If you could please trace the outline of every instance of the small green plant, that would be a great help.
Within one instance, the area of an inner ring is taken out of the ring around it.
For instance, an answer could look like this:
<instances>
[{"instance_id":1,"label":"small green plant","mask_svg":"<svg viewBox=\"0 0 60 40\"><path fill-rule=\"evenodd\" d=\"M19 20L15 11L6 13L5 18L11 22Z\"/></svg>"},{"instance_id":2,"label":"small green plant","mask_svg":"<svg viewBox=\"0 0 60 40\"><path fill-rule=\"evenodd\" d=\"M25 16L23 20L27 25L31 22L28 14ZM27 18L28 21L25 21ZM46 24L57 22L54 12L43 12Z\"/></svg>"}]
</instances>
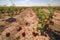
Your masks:
<instances>
[{"instance_id":1,"label":"small green plant","mask_svg":"<svg viewBox=\"0 0 60 40\"><path fill-rule=\"evenodd\" d=\"M14 6L13 8L12 6L8 8L8 13L9 11L8 16L13 17L14 15L13 11L14 13Z\"/></svg>"},{"instance_id":2,"label":"small green plant","mask_svg":"<svg viewBox=\"0 0 60 40\"><path fill-rule=\"evenodd\" d=\"M41 28L41 27L37 27L37 31L42 29Z\"/></svg>"},{"instance_id":3,"label":"small green plant","mask_svg":"<svg viewBox=\"0 0 60 40\"><path fill-rule=\"evenodd\" d=\"M8 13L8 16L13 17L14 14L12 13Z\"/></svg>"},{"instance_id":4,"label":"small green plant","mask_svg":"<svg viewBox=\"0 0 60 40\"><path fill-rule=\"evenodd\" d=\"M50 25L54 25L54 23L51 19L49 22Z\"/></svg>"},{"instance_id":5,"label":"small green plant","mask_svg":"<svg viewBox=\"0 0 60 40\"><path fill-rule=\"evenodd\" d=\"M52 22L53 16L55 9L54 7L49 6L49 12L50 10L49 17L50 18L49 23L50 25L54 25L54 24L53 20Z\"/></svg>"},{"instance_id":6,"label":"small green plant","mask_svg":"<svg viewBox=\"0 0 60 40\"><path fill-rule=\"evenodd\" d=\"M37 28L36 29L37 31L42 29L42 24L37 24Z\"/></svg>"}]
</instances>

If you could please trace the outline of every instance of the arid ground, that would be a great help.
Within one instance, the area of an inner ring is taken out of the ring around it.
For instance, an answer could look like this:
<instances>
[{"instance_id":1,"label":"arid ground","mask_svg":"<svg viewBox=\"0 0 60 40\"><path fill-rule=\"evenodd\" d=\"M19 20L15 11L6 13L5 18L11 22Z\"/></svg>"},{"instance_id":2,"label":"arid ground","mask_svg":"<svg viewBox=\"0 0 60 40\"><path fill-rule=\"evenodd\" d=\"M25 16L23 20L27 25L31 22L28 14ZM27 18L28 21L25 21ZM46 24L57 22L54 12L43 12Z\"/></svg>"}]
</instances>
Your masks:
<instances>
[{"instance_id":1,"label":"arid ground","mask_svg":"<svg viewBox=\"0 0 60 40\"><path fill-rule=\"evenodd\" d=\"M13 8L15 11L11 10L13 9L9 10L6 8L7 9L0 8L0 40L60 40L60 8L56 9L55 9L53 17L53 19L52 19L54 23L54 25L49 25L51 29L50 31L47 31L47 36L43 36L41 35L41 31L39 30L40 31L36 31L37 25L38 25L39 17L38 19L39 13L37 16L37 12L34 12L39 10L36 10L32 9L34 8L26 7L28 8L23 8L21 9L17 8L16 10ZM48 12L50 11L46 8L40 8L42 9L36 8L40 10L38 11L42 11L41 14L41 15L45 17L42 18L46 17L43 15L43 12L46 12L44 14L50 13ZM6 10L4 11L6 12L2 11L2 12L1 14L1 10ZM19 9L19 10L18 11L18 9ZM47 15L46 14L46 16L47 16ZM37 35L34 35L35 34Z\"/></svg>"}]
</instances>

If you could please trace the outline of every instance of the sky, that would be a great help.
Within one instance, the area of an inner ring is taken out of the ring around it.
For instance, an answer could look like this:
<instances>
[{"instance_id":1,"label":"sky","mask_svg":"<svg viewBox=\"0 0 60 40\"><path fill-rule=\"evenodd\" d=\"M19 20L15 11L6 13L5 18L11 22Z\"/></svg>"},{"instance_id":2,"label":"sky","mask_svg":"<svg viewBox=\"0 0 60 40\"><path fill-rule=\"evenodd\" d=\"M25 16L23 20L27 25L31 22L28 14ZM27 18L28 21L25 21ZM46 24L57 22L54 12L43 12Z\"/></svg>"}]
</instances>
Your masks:
<instances>
[{"instance_id":1,"label":"sky","mask_svg":"<svg viewBox=\"0 0 60 40\"><path fill-rule=\"evenodd\" d=\"M8 5L9 6L13 4L11 3L13 2L16 6L48 6L50 4L52 6L60 6L60 0L11 0L13 1L11 2L10 0L0 0L0 5Z\"/></svg>"}]
</instances>

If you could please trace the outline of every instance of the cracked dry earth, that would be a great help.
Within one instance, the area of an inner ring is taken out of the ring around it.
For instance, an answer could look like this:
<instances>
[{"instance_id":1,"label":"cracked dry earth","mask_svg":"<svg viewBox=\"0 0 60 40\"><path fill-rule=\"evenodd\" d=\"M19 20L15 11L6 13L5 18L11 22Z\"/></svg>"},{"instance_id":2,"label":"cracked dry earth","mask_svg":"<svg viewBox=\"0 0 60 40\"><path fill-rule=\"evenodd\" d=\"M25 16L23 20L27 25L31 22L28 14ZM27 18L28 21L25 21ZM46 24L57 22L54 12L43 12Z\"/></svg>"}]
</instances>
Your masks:
<instances>
[{"instance_id":1,"label":"cracked dry earth","mask_svg":"<svg viewBox=\"0 0 60 40\"><path fill-rule=\"evenodd\" d=\"M35 29L37 26L38 21L36 16L34 12L33 12L31 8L28 8L26 9L18 15L12 17L16 19L16 21L11 23L9 23L3 20L9 19L7 18L11 18L9 16L5 15L4 18L0 19L0 24L3 24L4 26L0 28L0 40L49 40L49 38L44 36L41 36L40 34L36 36L33 36L32 33ZM22 32L25 32L26 33L25 37L22 36ZM19 28L20 26L22 29L20 31L18 30ZM8 37L7 35L6 37L6 33L9 33ZM37 31L37 33L38 33L38 32Z\"/></svg>"}]
</instances>

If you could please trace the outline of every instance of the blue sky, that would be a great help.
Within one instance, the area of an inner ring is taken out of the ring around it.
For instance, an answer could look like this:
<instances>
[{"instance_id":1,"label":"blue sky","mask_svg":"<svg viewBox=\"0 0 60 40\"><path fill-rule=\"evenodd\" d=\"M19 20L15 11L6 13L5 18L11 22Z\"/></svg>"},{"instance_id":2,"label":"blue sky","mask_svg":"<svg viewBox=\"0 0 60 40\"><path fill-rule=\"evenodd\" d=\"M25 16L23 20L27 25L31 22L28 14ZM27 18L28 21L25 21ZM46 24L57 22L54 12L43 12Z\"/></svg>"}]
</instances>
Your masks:
<instances>
[{"instance_id":1,"label":"blue sky","mask_svg":"<svg viewBox=\"0 0 60 40\"><path fill-rule=\"evenodd\" d=\"M60 0L13 0L13 3L17 6L48 6L48 4L51 4L53 6L60 6ZM12 5L11 1L9 0L0 0L0 5L9 5L7 6Z\"/></svg>"}]
</instances>

